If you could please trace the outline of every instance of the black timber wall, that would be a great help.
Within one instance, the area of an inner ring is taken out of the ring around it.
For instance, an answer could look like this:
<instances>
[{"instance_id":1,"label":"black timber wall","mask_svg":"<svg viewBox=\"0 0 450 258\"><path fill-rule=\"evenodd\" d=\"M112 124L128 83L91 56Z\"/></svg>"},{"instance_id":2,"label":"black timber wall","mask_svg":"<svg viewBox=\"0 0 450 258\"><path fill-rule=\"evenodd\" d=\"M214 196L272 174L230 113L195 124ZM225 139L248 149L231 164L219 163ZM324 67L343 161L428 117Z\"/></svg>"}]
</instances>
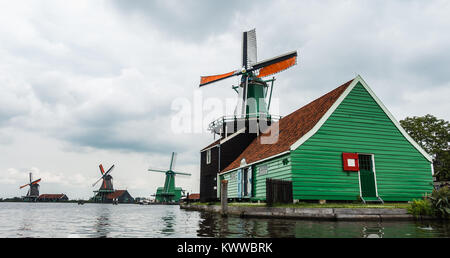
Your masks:
<instances>
[{"instance_id":1,"label":"black timber wall","mask_svg":"<svg viewBox=\"0 0 450 258\"><path fill-rule=\"evenodd\" d=\"M239 156L252 141L256 138L257 134L240 133L227 140L221 144L211 148L211 163L206 165L206 156L207 150L201 151L200 178L200 202L206 202L217 200L217 189L213 189L217 184L217 175L221 170L225 168Z\"/></svg>"}]
</instances>

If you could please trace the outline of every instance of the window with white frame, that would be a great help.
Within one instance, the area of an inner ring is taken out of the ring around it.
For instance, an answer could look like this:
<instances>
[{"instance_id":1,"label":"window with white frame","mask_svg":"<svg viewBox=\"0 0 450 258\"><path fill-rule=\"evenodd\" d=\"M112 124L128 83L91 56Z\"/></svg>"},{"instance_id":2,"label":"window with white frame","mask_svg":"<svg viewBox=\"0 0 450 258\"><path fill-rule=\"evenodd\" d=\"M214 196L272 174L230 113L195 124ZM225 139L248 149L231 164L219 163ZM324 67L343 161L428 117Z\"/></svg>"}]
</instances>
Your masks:
<instances>
[{"instance_id":1,"label":"window with white frame","mask_svg":"<svg viewBox=\"0 0 450 258\"><path fill-rule=\"evenodd\" d=\"M210 164L211 162L211 149L208 149L206 153L206 164Z\"/></svg>"}]
</instances>

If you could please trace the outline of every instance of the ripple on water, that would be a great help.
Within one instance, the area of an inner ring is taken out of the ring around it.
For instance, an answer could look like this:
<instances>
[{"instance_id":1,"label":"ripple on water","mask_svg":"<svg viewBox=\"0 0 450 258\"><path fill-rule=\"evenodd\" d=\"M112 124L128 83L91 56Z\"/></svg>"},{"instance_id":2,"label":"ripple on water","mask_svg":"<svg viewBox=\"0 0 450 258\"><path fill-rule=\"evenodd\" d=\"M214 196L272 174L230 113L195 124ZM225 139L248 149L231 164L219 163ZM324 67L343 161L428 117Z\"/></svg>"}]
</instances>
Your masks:
<instances>
[{"instance_id":1,"label":"ripple on water","mask_svg":"<svg viewBox=\"0 0 450 258\"><path fill-rule=\"evenodd\" d=\"M310 237L348 237L381 238L404 237L450 237L450 227L448 222L421 223L408 221L402 222L341 222L286 220L280 219L256 219L233 217L223 218L219 215L201 212L180 210L178 206L148 205L125 205L91 204L80 205L69 203L0 203L0 237L45 237L82 238L121 237L125 238L156 237L169 237L173 238L182 237L225 237L229 238L240 237L271 237L280 238L295 237L299 238Z\"/></svg>"}]
</instances>

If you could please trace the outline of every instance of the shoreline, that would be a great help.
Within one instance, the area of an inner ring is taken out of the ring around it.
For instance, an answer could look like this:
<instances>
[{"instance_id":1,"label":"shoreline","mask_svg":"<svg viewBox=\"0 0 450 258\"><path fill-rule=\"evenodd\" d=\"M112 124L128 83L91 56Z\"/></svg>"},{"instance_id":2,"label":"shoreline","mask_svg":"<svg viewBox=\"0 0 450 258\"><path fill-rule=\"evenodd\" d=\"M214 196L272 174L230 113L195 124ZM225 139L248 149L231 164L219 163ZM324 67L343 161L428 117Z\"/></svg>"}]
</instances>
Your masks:
<instances>
[{"instance_id":1,"label":"shoreline","mask_svg":"<svg viewBox=\"0 0 450 258\"><path fill-rule=\"evenodd\" d=\"M437 220L437 218L426 216L422 216L417 218L413 215L408 213L407 209L399 208L386 209L374 208L291 208L269 207L256 207L234 206L228 206L228 215L243 217L262 218L294 219L307 220L349 221L402 221L425 220ZM180 204L180 209L195 211L203 211L208 212L221 213L221 206L217 205L202 205Z\"/></svg>"}]
</instances>

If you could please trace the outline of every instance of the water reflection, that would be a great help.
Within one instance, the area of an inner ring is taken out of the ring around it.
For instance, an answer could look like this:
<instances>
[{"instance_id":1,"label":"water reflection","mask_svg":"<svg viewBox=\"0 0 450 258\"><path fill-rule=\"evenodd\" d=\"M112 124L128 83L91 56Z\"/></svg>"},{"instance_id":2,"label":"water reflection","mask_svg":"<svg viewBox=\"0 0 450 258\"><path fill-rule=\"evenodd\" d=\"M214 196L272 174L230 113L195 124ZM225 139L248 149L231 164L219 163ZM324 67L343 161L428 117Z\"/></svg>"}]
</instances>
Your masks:
<instances>
[{"instance_id":1,"label":"water reflection","mask_svg":"<svg viewBox=\"0 0 450 258\"><path fill-rule=\"evenodd\" d=\"M246 238L346 238L409 238L450 237L450 223L439 221L416 222L412 221L394 222L346 222L293 220L283 219L241 218L234 216L223 218L220 214L182 210L175 206L150 205L146 206L136 205L117 205L91 204L80 206L76 204L52 203L40 203L36 204L20 203L0 203L0 237L111 237L208 237L231 238L239 237Z\"/></svg>"},{"instance_id":2,"label":"water reflection","mask_svg":"<svg viewBox=\"0 0 450 258\"><path fill-rule=\"evenodd\" d=\"M448 223L435 222L434 226L424 226L419 222L412 222L408 221L398 222L346 222L324 221L290 220L283 219L241 218L233 216L223 217L217 214L205 213L200 214L199 228L197 231L197 237L217 237L224 238L237 237L250 238L254 237L289 238L388 238L399 237L403 238L414 237L425 237L448 236L450 227Z\"/></svg>"},{"instance_id":3,"label":"water reflection","mask_svg":"<svg viewBox=\"0 0 450 258\"><path fill-rule=\"evenodd\" d=\"M384 232L384 228L379 224L376 226L363 226L362 233L363 233L362 236L364 238L383 238Z\"/></svg>"},{"instance_id":4,"label":"water reflection","mask_svg":"<svg viewBox=\"0 0 450 258\"><path fill-rule=\"evenodd\" d=\"M166 216L161 217L161 219L163 223L163 229L161 230L162 234L168 236L172 235L175 231L174 227L176 219L176 217L174 213L172 212L168 212Z\"/></svg>"},{"instance_id":5,"label":"water reflection","mask_svg":"<svg viewBox=\"0 0 450 258\"><path fill-rule=\"evenodd\" d=\"M198 237L217 237L221 238L236 237L252 238L259 237L295 237L294 231L289 223L279 223L279 220L257 219L244 219L232 216L224 217L216 214L206 213L201 213L200 217L199 228L197 231Z\"/></svg>"},{"instance_id":6,"label":"water reflection","mask_svg":"<svg viewBox=\"0 0 450 258\"><path fill-rule=\"evenodd\" d=\"M96 219L94 227L94 231L96 232L95 237L100 238L104 238L108 237L109 234L111 229L110 224L110 219L111 213L110 209L106 208L107 209L99 209L99 213L100 213Z\"/></svg>"}]
</instances>

